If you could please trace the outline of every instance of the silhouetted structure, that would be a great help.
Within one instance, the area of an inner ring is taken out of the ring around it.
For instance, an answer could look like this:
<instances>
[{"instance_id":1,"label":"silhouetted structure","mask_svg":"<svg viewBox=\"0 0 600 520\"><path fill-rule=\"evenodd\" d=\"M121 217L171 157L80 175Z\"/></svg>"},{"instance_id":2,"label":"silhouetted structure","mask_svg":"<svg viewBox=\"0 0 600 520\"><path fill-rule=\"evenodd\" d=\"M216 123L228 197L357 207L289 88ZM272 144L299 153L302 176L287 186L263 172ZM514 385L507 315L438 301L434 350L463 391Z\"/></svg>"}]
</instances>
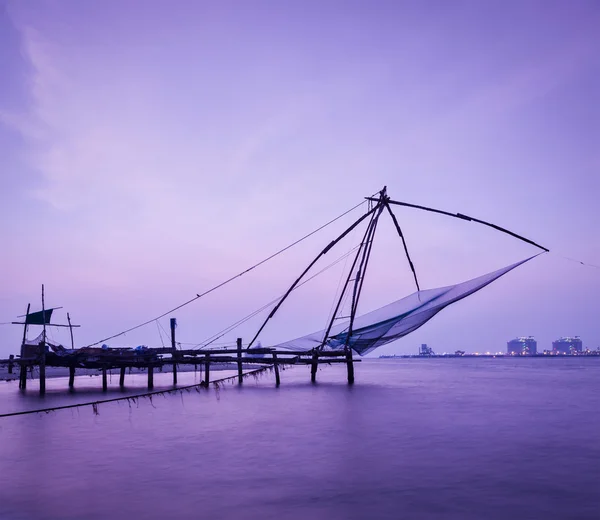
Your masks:
<instances>
[{"instance_id":1,"label":"silhouetted structure","mask_svg":"<svg viewBox=\"0 0 600 520\"><path fill-rule=\"evenodd\" d=\"M507 345L507 354L512 355L533 355L537 354L537 343L535 339L531 336L527 337L519 337L508 342Z\"/></svg>"},{"instance_id":2,"label":"silhouetted structure","mask_svg":"<svg viewBox=\"0 0 600 520\"><path fill-rule=\"evenodd\" d=\"M435 355L435 354L432 348L427 346L427 344L422 344L419 351L419 355L424 356L428 356Z\"/></svg>"},{"instance_id":3,"label":"silhouetted structure","mask_svg":"<svg viewBox=\"0 0 600 520\"><path fill-rule=\"evenodd\" d=\"M553 354L562 354L571 355L576 354L583 351L582 342L578 335L574 337L563 337L557 340L552 343L553 349Z\"/></svg>"}]
</instances>

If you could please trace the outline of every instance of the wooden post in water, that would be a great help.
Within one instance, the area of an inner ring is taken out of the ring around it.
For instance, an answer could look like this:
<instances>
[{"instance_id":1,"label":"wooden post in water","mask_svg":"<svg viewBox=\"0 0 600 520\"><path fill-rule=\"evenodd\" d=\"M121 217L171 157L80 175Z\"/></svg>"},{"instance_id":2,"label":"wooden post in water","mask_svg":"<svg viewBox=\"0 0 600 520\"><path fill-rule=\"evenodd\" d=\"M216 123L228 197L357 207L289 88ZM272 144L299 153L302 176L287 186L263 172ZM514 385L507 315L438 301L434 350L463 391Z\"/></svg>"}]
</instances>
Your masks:
<instances>
[{"instance_id":1,"label":"wooden post in water","mask_svg":"<svg viewBox=\"0 0 600 520\"><path fill-rule=\"evenodd\" d=\"M172 364L173 381L173 385L177 385L177 363L176 365L177 358L177 354L175 336L175 330L177 323L175 318L171 318L170 321L171 336L172 358L173 363Z\"/></svg>"},{"instance_id":2,"label":"wooden post in water","mask_svg":"<svg viewBox=\"0 0 600 520\"><path fill-rule=\"evenodd\" d=\"M312 356L311 375L311 382L314 383L316 382L316 378L318 363L318 353L315 349Z\"/></svg>"},{"instance_id":3,"label":"wooden post in water","mask_svg":"<svg viewBox=\"0 0 600 520\"><path fill-rule=\"evenodd\" d=\"M237 356L238 378L238 384L242 384L243 380L242 367L242 338L237 338Z\"/></svg>"},{"instance_id":4,"label":"wooden post in water","mask_svg":"<svg viewBox=\"0 0 600 520\"><path fill-rule=\"evenodd\" d=\"M275 372L276 386L278 387L280 384L280 378L279 367L277 358L277 354L273 351L273 363Z\"/></svg>"},{"instance_id":5,"label":"wooden post in water","mask_svg":"<svg viewBox=\"0 0 600 520\"><path fill-rule=\"evenodd\" d=\"M72 365L70 366L69 367L69 381L68 385L70 389L74 388L75 368L75 367L76 366Z\"/></svg>"},{"instance_id":6,"label":"wooden post in water","mask_svg":"<svg viewBox=\"0 0 600 520\"><path fill-rule=\"evenodd\" d=\"M210 383L210 354L207 353L205 356L205 381L207 385Z\"/></svg>"},{"instance_id":7,"label":"wooden post in water","mask_svg":"<svg viewBox=\"0 0 600 520\"><path fill-rule=\"evenodd\" d=\"M9 356L8 369L8 373L11 374L13 373L14 357L14 355L12 354L10 355Z\"/></svg>"},{"instance_id":8,"label":"wooden post in water","mask_svg":"<svg viewBox=\"0 0 600 520\"><path fill-rule=\"evenodd\" d=\"M24 348L28 326L28 317L30 309L30 304L29 302L27 309L25 320L21 350L20 356L23 361ZM24 389L26 388L26 373L27 367L21 362L20 369L19 388Z\"/></svg>"},{"instance_id":9,"label":"wooden post in water","mask_svg":"<svg viewBox=\"0 0 600 520\"><path fill-rule=\"evenodd\" d=\"M120 368L120 372L119 385L122 389L125 385L124 386L125 381L125 377L126 367L124 366Z\"/></svg>"},{"instance_id":10,"label":"wooden post in water","mask_svg":"<svg viewBox=\"0 0 600 520\"><path fill-rule=\"evenodd\" d=\"M102 369L102 387L103 391L107 391L107 370L106 366L103 366Z\"/></svg>"},{"instance_id":11,"label":"wooden post in water","mask_svg":"<svg viewBox=\"0 0 600 520\"><path fill-rule=\"evenodd\" d=\"M46 386L45 373L46 349L45 341L46 337L46 321L44 295L44 286L42 283L42 311L43 333L42 340L40 344L40 361L39 365L40 377L40 395L45 394Z\"/></svg>"},{"instance_id":12,"label":"wooden post in water","mask_svg":"<svg viewBox=\"0 0 600 520\"><path fill-rule=\"evenodd\" d=\"M148 389L153 389L153 372L154 366L151 364L149 364L148 367Z\"/></svg>"},{"instance_id":13,"label":"wooden post in water","mask_svg":"<svg viewBox=\"0 0 600 520\"><path fill-rule=\"evenodd\" d=\"M354 369L353 364L352 349L348 346L346 352L347 370L347 374L348 384L352 385L354 382Z\"/></svg>"},{"instance_id":14,"label":"wooden post in water","mask_svg":"<svg viewBox=\"0 0 600 520\"><path fill-rule=\"evenodd\" d=\"M26 365L22 363L20 369L20 383L19 388L23 389L24 390L26 389L27 379L27 367Z\"/></svg>"}]
</instances>

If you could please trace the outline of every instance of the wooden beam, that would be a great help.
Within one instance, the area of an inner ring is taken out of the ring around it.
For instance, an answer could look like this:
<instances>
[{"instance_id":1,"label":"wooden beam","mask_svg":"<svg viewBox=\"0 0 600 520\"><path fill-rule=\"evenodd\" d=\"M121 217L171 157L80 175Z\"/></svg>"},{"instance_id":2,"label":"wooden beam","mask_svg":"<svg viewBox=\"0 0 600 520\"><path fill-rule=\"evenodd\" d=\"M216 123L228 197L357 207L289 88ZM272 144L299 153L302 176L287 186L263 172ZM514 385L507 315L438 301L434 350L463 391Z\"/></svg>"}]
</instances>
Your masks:
<instances>
[{"instance_id":1,"label":"wooden beam","mask_svg":"<svg viewBox=\"0 0 600 520\"><path fill-rule=\"evenodd\" d=\"M205 354L205 381L207 385L210 383L210 353L206 353L208 354Z\"/></svg>"},{"instance_id":2,"label":"wooden beam","mask_svg":"<svg viewBox=\"0 0 600 520\"><path fill-rule=\"evenodd\" d=\"M69 368L69 384L68 382L69 388L73 388L74 386L75 370L75 366L73 365L72 364Z\"/></svg>"},{"instance_id":3,"label":"wooden beam","mask_svg":"<svg viewBox=\"0 0 600 520\"><path fill-rule=\"evenodd\" d=\"M120 369L120 376L119 381L119 385L122 389L124 387L126 367L124 366L123 365Z\"/></svg>"},{"instance_id":4,"label":"wooden beam","mask_svg":"<svg viewBox=\"0 0 600 520\"><path fill-rule=\"evenodd\" d=\"M103 368L102 366L102 387L103 391L107 391L107 369L105 365Z\"/></svg>"},{"instance_id":5,"label":"wooden beam","mask_svg":"<svg viewBox=\"0 0 600 520\"><path fill-rule=\"evenodd\" d=\"M318 359L319 355L316 349L313 353L312 357L311 366L311 382L314 383L316 382L316 378L318 363Z\"/></svg>"}]
</instances>

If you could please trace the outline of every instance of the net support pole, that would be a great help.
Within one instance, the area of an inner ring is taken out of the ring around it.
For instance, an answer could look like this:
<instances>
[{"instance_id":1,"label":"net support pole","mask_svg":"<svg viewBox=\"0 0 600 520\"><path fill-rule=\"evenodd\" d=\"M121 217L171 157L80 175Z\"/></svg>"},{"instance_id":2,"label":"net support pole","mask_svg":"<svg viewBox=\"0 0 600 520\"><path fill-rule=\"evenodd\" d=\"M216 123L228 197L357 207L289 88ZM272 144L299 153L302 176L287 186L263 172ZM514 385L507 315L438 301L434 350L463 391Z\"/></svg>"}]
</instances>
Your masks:
<instances>
[{"instance_id":1,"label":"net support pole","mask_svg":"<svg viewBox=\"0 0 600 520\"><path fill-rule=\"evenodd\" d=\"M76 370L74 365L70 365L72 366L69 366L69 381L68 385L70 389L73 389L74 387L75 372Z\"/></svg>"},{"instance_id":2,"label":"net support pole","mask_svg":"<svg viewBox=\"0 0 600 520\"><path fill-rule=\"evenodd\" d=\"M375 212L379 208L379 204L378 204L359 218L349 227L335 239L328 244L308 266L294 282L270 313L248 345L247 349L249 349L256 340L268 322L275 314L287 298L304 277L323 255L327 254L333 247L354 229L364 220Z\"/></svg>"},{"instance_id":3,"label":"net support pole","mask_svg":"<svg viewBox=\"0 0 600 520\"><path fill-rule=\"evenodd\" d=\"M108 386L107 377L107 370L106 366L103 366L102 369L102 389L105 393L107 390L107 384Z\"/></svg>"},{"instance_id":4,"label":"net support pole","mask_svg":"<svg viewBox=\"0 0 600 520\"><path fill-rule=\"evenodd\" d=\"M173 385L177 385L177 357L176 342L175 331L177 324L176 318L171 318L170 321L171 343L172 354L172 367L173 381Z\"/></svg>"},{"instance_id":5,"label":"net support pole","mask_svg":"<svg viewBox=\"0 0 600 520\"><path fill-rule=\"evenodd\" d=\"M242 364L242 338L237 338L237 362L238 380L238 384L241 385L243 381Z\"/></svg>"},{"instance_id":6,"label":"net support pole","mask_svg":"<svg viewBox=\"0 0 600 520\"><path fill-rule=\"evenodd\" d=\"M120 368L120 372L119 383L120 388L123 388L125 385L125 381L126 367L124 366Z\"/></svg>"}]
</instances>

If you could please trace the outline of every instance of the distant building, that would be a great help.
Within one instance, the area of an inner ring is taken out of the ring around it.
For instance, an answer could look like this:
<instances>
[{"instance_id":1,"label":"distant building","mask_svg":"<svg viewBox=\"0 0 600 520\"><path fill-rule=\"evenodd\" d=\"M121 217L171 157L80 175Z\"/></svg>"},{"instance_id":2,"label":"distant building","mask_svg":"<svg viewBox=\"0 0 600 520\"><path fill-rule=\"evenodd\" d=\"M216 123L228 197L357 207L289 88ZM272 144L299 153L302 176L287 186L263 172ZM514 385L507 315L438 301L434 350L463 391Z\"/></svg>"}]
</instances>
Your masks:
<instances>
[{"instance_id":1,"label":"distant building","mask_svg":"<svg viewBox=\"0 0 600 520\"><path fill-rule=\"evenodd\" d=\"M533 355L537 354L537 343L535 339L531 336L527 337L519 337L508 342L507 345L507 354L512 355Z\"/></svg>"},{"instance_id":2,"label":"distant building","mask_svg":"<svg viewBox=\"0 0 600 520\"><path fill-rule=\"evenodd\" d=\"M553 354L560 354L571 355L579 353L583 351L582 341L578 336L573 337L563 337L557 340L552 343L553 349Z\"/></svg>"},{"instance_id":3,"label":"distant building","mask_svg":"<svg viewBox=\"0 0 600 520\"><path fill-rule=\"evenodd\" d=\"M427 344L422 344L419 351L419 355L424 356L428 356L435 355L435 354L432 348L427 346Z\"/></svg>"}]
</instances>

